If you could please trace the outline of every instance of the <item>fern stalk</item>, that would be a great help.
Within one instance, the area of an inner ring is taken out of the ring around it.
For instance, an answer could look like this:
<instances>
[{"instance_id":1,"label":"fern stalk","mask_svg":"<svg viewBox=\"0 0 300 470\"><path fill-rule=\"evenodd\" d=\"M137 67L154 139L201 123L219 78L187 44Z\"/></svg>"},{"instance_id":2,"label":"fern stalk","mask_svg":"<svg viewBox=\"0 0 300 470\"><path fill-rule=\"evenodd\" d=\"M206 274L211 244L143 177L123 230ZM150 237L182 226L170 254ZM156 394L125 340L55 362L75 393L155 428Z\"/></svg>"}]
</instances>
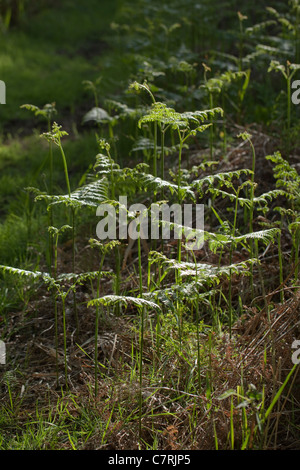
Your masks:
<instances>
[{"instance_id":1,"label":"fern stalk","mask_svg":"<svg viewBox=\"0 0 300 470\"><path fill-rule=\"evenodd\" d=\"M60 150L63 162L65 178L68 194L69 198L71 198L71 190L68 172L67 162L63 147L61 143L61 136L59 130L56 135L57 139L57 144ZM72 205L71 209L72 223L72 272L75 273L75 209ZM76 333L78 337L79 331L79 322L77 309L76 294L75 289L73 293L74 317L75 315Z\"/></svg>"},{"instance_id":2,"label":"fern stalk","mask_svg":"<svg viewBox=\"0 0 300 470\"><path fill-rule=\"evenodd\" d=\"M200 346L200 341L199 320L200 322L199 313L199 291L197 288L196 307L196 324L197 344L197 366L198 386L199 392L200 394L201 386L201 368L200 363L201 365ZM197 262L194 251L192 251L192 255L194 260L196 274L195 278L196 284L198 280Z\"/></svg>"},{"instance_id":3,"label":"fern stalk","mask_svg":"<svg viewBox=\"0 0 300 470\"><path fill-rule=\"evenodd\" d=\"M287 140L287 152L289 158L290 144L290 138L291 118L291 80L292 76L288 74L286 82L287 88Z\"/></svg>"},{"instance_id":4,"label":"fern stalk","mask_svg":"<svg viewBox=\"0 0 300 470\"><path fill-rule=\"evenodd\" d=\"M158 128L157 123L158 122L154 122L154 145L153 162L153 174L156 178L157 174L157 126Z\"/></svg>"},{"instance_id":5,"label":"fern stalk","mask_svg":"<svg viewBox=\"0 0 300 470\"><path fill-rule=\"evenodd\" d=\"M53 193L53 152L52 143L50 140L49 145L49 155L50 165L49 163L50 171L50 186L49 184L50 195L54 194ZM54 247L53 242L53 238L51 233L49 233L49 249L50 261L49 259L51 273L53 274L52 272L53 266L52 268L53 262L53 249ZM53 227L53 214L52 207L49 207L49 225ZM51 130L51 121L49 116L48 121L48 131L50 134Z\"/></svg>"},{"instance_id":6,"label":"fern stalk","mask_svg":"<svg viewBox=\"0 0 300 470\"><path fill-rule=\"evenodd\" d=\"M178 134L180 142L179 148L178 161L178 203L181 204L182 202L181 191L181 173L182 155L182 151L183 147L184 139L181 134L180 129L178 129ZM177 320L178 324L178 331L179 335L180 347L181 349L182 341L182 316L181 307L179 299L179 294L177 291L177 310L178 316ZM181 240L179 237L177 244L177 259L180 264L181 261ZM180 271L178 268L176 271L176 284L178 285L180 282Z\"/></svg>"},{"instance_id":7,"label":"fern stalk","mask_svg":"<svg viewBox=\"0 0 300 470\"><path fill-rule=\"evenodd\" d=\"M143 401L142 392L143 370L143 356L144 334L144 318L145 308L146 307L142 306L141 311L140 337L140 342L139 340L140 345L139 368L139 438L141 441L142 423L142 407ZM138 260L139 266L139 291L140 297L142 297L143 291L142 275L141 252L141 232L138 237L138 254L139 262ZM140 231L140 225L139 228Z\"/></svg>"},{"instance_id":8,"label":"fern stalk","mask_svg":"<svg viewBox=\"0 0 300 470\"><path fill-rule=\"evenodd\" d=\"M278 250L279 268L279 280L281 288L280 291L280 300L283 305L284 300L283 281L283 258L281 244L281 232L279 232L278 237Z\"/></svg>"},{"instance_id":9,"label":"fern stalk","mask_svg":"<svg viewBox=\"0 0 300 470\"><path fill-rule=\"evenodd\" d=\"M59 229L52 226L48 227L48 231L54 239L54 258L53 275L53 279L55 283L57 280L57 271L58 251L58 247L59 235L71 227L66 224ZM54 305L55 327L55 342L56 360L56 364L57 384L58 386L58 318L57 299L57 295L62 296L58 285L55 285L57 291L56 295L54 292ZM63 310L64 335L64 344L65 342L65 314Z\"/></svg>"},{"instance_id":10,"label":"fern stalk","mask_svg":"<svg viewBox=\"0 0 300 470\"><path fill-rule=\"evenodd\" d=\"M58 385L59 378L58 371L58 315L56 297L54 294L54 306L55 326L55 343L56 361L56 365L57 385ZM57 233L55 241L54 263L54 278L56 281L57 275L57 261L58 241L58 233Z\"/></svg>"},{"instance_id":11,"label":"fern stalk","mask_svg":"<svg viewBox=\"0 0 300 470\"><path fill-rule=\"evenodd\" d=\"M213 152L214 134L214 125L211 125L209 130L210 134L210 159L212 162L213 158ZM213 109L213 94L210 90L209 95L210 110L211 109Z\"/></svg>"},{"instance_id":12,"label":"fern stalk","mask_svg":"<svg viewBox=\"0 0 300 470\"><path fill-rule=\"evenodd\" d=\"M229 333L231 339L232 331L232 273L230 268L229 287L229 294L228 298L229 302ZM235 235L237 218L238 202L239 188L238 190L236 196L233 227L232 230L232 237L236 236ZM232 265L232 261L233 249L234 245L231 241L229 257L229 262L230 266Z\"/></svg>"},{"instance_id":13,"label":"fern stalk","mask_svg":"<svg viewBox=\"0 0 300 470\"><path fill-rule=\"evenodd\" d=\"M95 397L97 396L98 392L98 343L99 321L99 307L97 304L96 308L95 327L94 343L95 345L94 350L95 348L95 358L94 356L95 364ZM104 260L104 255L103 255L101 260L99 269L99 273L97 277L97 298L101 297L100 296L100 277L103 264Z\"/></svg>"},{"instance_id":14,"label":"fern stalk","mask_svg":"<svg viewBox=\"0 0 300 470\"><path fill-rule=\"evenodd\" d=\"M249 143L251 148L252 154L252 168L251 179L250 202L249 225L250 234L253 232L254 203L255 179L256 156L255 149L251 139L251 135L246 132L237 135L245 141L246 139ZM251 266L251 277L250 277L252 297L254 297L253 273L253 266ZM250 240L250 255L253 259L253 240Z\"/></svg>"},{"instance_id":15,"label":"fern stalk","mask_svg":"<svg viewBox=\"0 0 300 470\"><path fill-rule=\"evenodd\" d=\"M182 203L181 192L180 193L181 187L181 168L182 156L182 152L184 140L182 137L180 130L178 128L178 133L180 141L179 151L178 158L178 203L180 204ZM179 237L177 245L178 249L177 254L177 259L179 263L181 260L181 241Z\"/></svg>"},{"instance_id":16,"label":"fern stalk","mask_svg":"<svg viewBox=\"0 0 300 470\"><path fill-rule=\"evenodd\" d=\"M294 260L295 266L295 282L299 281L298 280L299 266L299 256L300 238L300 228L299 226L296 230L295 236L294 236L295 254L295 262Z\"/></svg>"},{"instance_id":17,"label":"fern stalk","mask_svg":"<svg viewBox=\"0 0 300 470\"><path fill-rule=\"evenodd\" d=\"M162 129L161 132L161 169L161 179L164 180L164 162L165 144L165 135L166 129ZM162 198L164 198L164 191L162 188Z\"/></svg>"},{"instance_id":18,"label":"fern stalk","mask_svg":"<svg viewBox=\"0 0 300 470\"><path fill-rule=\"evenodd\" d=\"M67 388L68 386L68 375L67 356L67 341L66 322L66 312L65 305L66 295L65 293L61 295L62 303L63 323L63 331L64 351L64 358L65 378L65 382Z\"/></svg>"}]
</instances>

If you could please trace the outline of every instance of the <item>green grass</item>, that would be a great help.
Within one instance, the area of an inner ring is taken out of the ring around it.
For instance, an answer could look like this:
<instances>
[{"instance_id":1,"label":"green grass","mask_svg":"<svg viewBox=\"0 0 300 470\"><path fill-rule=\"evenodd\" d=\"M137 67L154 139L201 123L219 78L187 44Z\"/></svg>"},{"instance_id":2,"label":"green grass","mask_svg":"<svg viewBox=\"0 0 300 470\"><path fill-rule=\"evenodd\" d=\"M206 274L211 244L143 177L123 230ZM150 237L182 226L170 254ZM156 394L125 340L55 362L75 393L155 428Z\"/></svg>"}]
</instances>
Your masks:
<instances>
[{"instance_id":1,"label":"green grass","mask_svg":"<svg viewBox=\"0 0 300 470\"><path fill-rule=\"evenodd\" d=\"M25 220L25 213L28 209L28 199L24 190L27 186L36 186L45 191L49 190L49 161L47 144L38 136L47 130L45 123L20 107L27 103L42 107L47 103L55 102L58 113L55 117L58 122L67 120L67 130L71 137L64 144L70 172L71 187L75 188L93 160L98 150L94 132L87 127L79 134L84 113L93 106L93 97L84 88L82 82L87 79L96 79L101 71L102 76L100 99L105 100L112 81L120 74L118 63L111 50L109 40L110 23L114 16L117 5L116 1L103 4L93 0L89 0L84 5L79 2L59 2L49 8L44 8L28 18L26 15L19 28L10 28L1 38L0 63L0 78L6 82L7 105L2 105L0 111L0 128L5 132L0 147L0 161L1 231L7 241L12 236L15 241L14 246L23 246L22 237L17 233L12 234L13 227L10 221L5 221L7 213L14 213ZM55 192L66 192L62 175L62 162L56 148L54 154L54 170ZM13 259L16 248L10 248L5 254L4 259ZM2 242L0 250L5 249L7 242ZM109 68L112 59L113 68Z\"/></svg>"},{"instance_id":2,"label":"green grass","mask_svg":"<svg viewBox=\"0 0 300 470\"><path fill-rule=\"evenodd\" d=\"M44 209L33 204L33 200L25 188L34 186L39 188L43 191L49 191L49 165L48 148L46 142L37 134L24 138L12 138L0 147L0 167L1 171L0 182L1 211L0 220L0 257L2 261L14 263L18 256L26 257L26 246L28 242L32 244L40 243L41 239L39 235L41 229L44 233L45 214ZM70 182L72 190L76 188L90 167L94 162L94 158L98 151L97 145L93 131L72 140L65 141L65 151L70 171ZM58 149L54 149L54 179L55 183L54 190L59 193L67 193L63 170L63 165ZM33 224L28 238L28 216L30 216L30 224Z\"/></svg>"},{"instance_id":3,"label":"green grass","mask_svg":"<svg viewBox=\"0 0 300 470\"><path fill-rule=\"evenodd\" d=\"M115 12L117 1L101 3L94 0L88 0L84 5L80 2L59 2L53 7L41 11L25 22L20 29L10 29L1 39L0 64L0 78L5 81L7 89L7 104L1 107L0 127L5 128L5 122L13 123L16 119L25 121L29 119L24 111L19 109L22 104L29 103L41 106L49 102L56 102L58 109L63 110L72 116L84 105L87 97L82 85L83 80L96 78L99 74L99 69L105 73L105 61L111 52L109 42L109 26ZM110 81L114 77L106 77L105 83Z\"/></svg>"}]
</instances>

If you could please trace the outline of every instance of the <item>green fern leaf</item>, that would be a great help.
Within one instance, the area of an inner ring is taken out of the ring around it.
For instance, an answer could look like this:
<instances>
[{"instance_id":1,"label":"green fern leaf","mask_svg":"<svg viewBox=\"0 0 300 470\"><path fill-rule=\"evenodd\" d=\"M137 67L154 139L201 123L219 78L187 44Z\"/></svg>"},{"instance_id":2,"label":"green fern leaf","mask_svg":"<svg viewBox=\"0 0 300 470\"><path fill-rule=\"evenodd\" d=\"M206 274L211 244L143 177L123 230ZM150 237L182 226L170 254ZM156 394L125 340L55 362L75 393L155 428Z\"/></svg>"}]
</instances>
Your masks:
<instances>
[{"instance_id":1,"label":"green fern leaf","mask_svg":"<svg viewBox=\"0 0 300 470\"><path fill-rule=\"evenodd\" d=\"M121 304L125 306L131 303L135 305L140 308L145 307L152 308L156 310L161 310L160 306L153 302L147 300L143 298L137 298L129 296L108 295L103 297L91 300L88 304L88 306L94 306L101 305L108 306L117 304Z\"/></svg>"}]
</instances>

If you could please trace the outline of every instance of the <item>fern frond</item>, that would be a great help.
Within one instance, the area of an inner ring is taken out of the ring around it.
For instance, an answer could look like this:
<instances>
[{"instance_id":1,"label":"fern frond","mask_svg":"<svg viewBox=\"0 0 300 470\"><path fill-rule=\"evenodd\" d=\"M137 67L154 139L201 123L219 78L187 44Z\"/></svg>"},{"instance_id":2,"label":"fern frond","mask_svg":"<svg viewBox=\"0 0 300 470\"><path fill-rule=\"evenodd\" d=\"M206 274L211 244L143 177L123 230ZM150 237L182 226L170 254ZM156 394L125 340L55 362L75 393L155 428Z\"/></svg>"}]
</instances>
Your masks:
<instances>
[{"instance_id":1,"label":"fern frond","mask_svg":"<svg viewBox=\"0 0 300 470\"><path fill-rule=\"evenodd\" d=\"M36 280L40 279L42 280L51 287L59 286L64 282L72 281L74 285L80 283L90 280L106 277L110 277L113 276L113 273L108 271L94 271L83 273L78 274L72 273L64 273L59 275L56 279L52 278L50 274L37 271L30 271L18 268L8 266L0 265L0 270L16 276L20 278L24 277L29 278Z\"/></svg>"},{"instance_id":2,"label":"fern frond","mask_svg":"<svg viewBox=\"0 0 300 470\"><path fill-rule=\"evenodd\" d=\"M46 274L42 274L44 273L38 271L34 272L35 271L30 271L19 268L9 267L11 266L0 265L0 269L3 271L21 278L24 277L35 279L38 279L44 276Z\"/></svg>"},{"instance_id":3,"label":"fern frond","mask_svg":"<svg viewBox=\"0 0 300 470\"><path fill-rule=\"evenodd\" d=\"M254 35L260 33L261 35L262 30L266 29L269 26L276 24L276 21L272 20L266 20L266 21L259 23L251 27L246 28L245 33L249 35Z\"/></svg>"},{"instance_id":4,"label":"fern frond","mask_svg":"<svg viewBox=\"0 0 300 470\"><path fill-rule=\"evenodd\" d=\"M152 105L148 113L143 116L138 122L138 127L141 128L142 124L152 122L157 122L166 126L171 125L173 129L177 129L184 128L188 127L188 119L183 117L180 113L176 112L173 108L169 108L165 103L156 102L152 104ZM194 120L195 122L199 122L195 119Z\"/></svg>"},{"instance_id":5,"label":"fern frond","mask_svg":"<svg viewBox=\"0 0 300 470\"><path fill-rule=\"evenodd\" d=\"M157 102L151 105L152 106L148 113L141 118L138 123L140 128L143 123L152 122L157 122L166 126L170 126L174 129L187 129L190 127L190 123L192 123L196 126L198 131L201 132L205 130L208 125L204 126L199 126L199 124L204 122L204 121L215 117L216 114L223 114L222 108L216 108L200 111L185 112L181 113L176 112L173 108L169 108L165 103Z\"/></svg>"},{"instance_id":6,"label":"fern frond","mask_svg":"<svg viewBox=\"0 0 300 470\"><path fill-rule=\"evenodd\" d=\"M252 170L248 169L239 169L241 170L237 170L226 172L221 172L213 175L209 175L197 180L194 180L191 185L192 187L197 189L198 191L201 190L204 185L212 186L215 182L219 183L220 185L227 184L225 183L229 181L231 182L234 178L238 179L243 175L250 175L253 173Z\"/></svg>"},{"instance_id":7,"label":"fern frond","mask_svg":"<svg viewBox=\"0 0 300 470\"><path fill-rule=\"evenodd\" d=\"M114 275L113 272L107 271L90 271L92 272L78 273L80 274L72 273L64 273L58 276L57 279L58 282L71 281L75 284L79 284L84 282L88 280L100 279L104 277L110 277Z\"/></svg>"},{"instance_id":8,"label":"fern frond","mask_svg":"<svg viewBox=\"0 0 300 470\"><path fill-rule=\"evenodd\" d=\"M135 118L139 115L141 111L137 108L132 108L128 107L125 103L123 103L110 99L108 99L104 101L108 108L113 110L117 112L118 114L119 115L113 117L116 119L117 118L124 118L131 117Z\"/></svg>"},{"instance_id":9,"label":"fern frond","mask_svg":"<svg viewBox=\"0 0 300 470\"><path fill-rule=\"evenodd\" d=\"M129 296L109 295L100 298L94 299L88 302L88 307L93 306L102 305L107 306L119 304L126 306L131 303L135 305L139 308L145 307L152 308L156 310L161 310L161 307L155 303L147 300L143 298L137 298Z\"/></svg>"},{"instance_id":10,"label":"fern frond","mask_svg":"<svg viewBox=\"0 0 300 470\"><path fill-rule=\"evenodd\" d=\"M21 278L25 278L30 279L34 281L42 280L49 288L54 287L56 286L56 282L54 278L52 278L50 274L37 271L30 271L19 268L16 268L9 266L0 265L0 270L1 270L7 273L15 276L21 279Z\"/></svg>"},{"instance_id":11,"label":"fern frond","mask_svg":"<svg viewBox=\"0 0 300 470\"><path fill-rule=\"evenodd\" d=\"M278 197L283 196L291 200L294 196L286 191L277 189L279 190L272 190L266 193L261 194L260 196L256 197L253 198L253 203L256 204L261 204L268 205L269 202Z\"/></svg>"},{"instance_id":12,"label":"fern frond","mask_svg":"<svg viewBox=\"0 0 300 470\"><path fill-rule=\"evenodd\" d=\"M20 108L26 109L32 112L37 116L41 115L42 116L47 119L49 119L57 112L55 108L55 103L50 103L52 104L47 104L42 108L38 108L40 107L30 104L25 104L20 106Z\"/></svg>"},{"instance_id":13,"label":"fern frond","mask_svg":"<svg viewBox=\"0 0 300 470\"><path fill-rule=\"evenodd\" d=\"M282 157L280 152L276 152L272 155L268 155L266 158L274 163L275 165L273 169L273 173L276 180L276 186L284 188L289 193L293 195L297 198L299 198L300 176L295 168L294 168Z\"/></svg>"},{"instance_id":14,"label":"fern frond","mask_svg":"<svg viewBox=\"0 0 300 470\"><path fill-rule=\"evenodd\" d=\"M268 57L273 56L277 57L279 56L284 57L288 59L290 56L290 52L285 50L263 44L259 44L256 46L257 52L264 54L266 54Z\"/></svg>"},{"instance_id":15,"label":"fern frond","mask_svg":"<svg viewBox=\"0 0 300 470\"><path fill-rule=\"evenodd\" d=\"M274 242L276 238L280 232L280 229L276 228L270 228L272 229L261 230L263 231L258 231L246 234L240 236L232 237L232 240L237 243L240 242L251 239L256 239L261 241L265 244L267 244L271 242Z\"/></svg>"},{"instance_id":16,"label":"fern frond","mask_svg":"<svg viewBox=\"0 0 300 470\"><path fill-rule=\"evenodd\" d=\"M151 174L142 174L139 176L142 186L151 190L156 194L162 190L169 190L172 195L177 194L178 190L178 184L172 183L166 180L161 179L160 177L156 177ZM194 192L190 188L190 186L182 186L180 189L183 198L187 195L193 199L195 198Z\"/></svg>"},{"instance_id":17,"label":"fern frond","mask_svg":"<svg viewBox=\"0 0 300 470\"><path fill-rule=\"evenodd\" d=\"M94 165L94 170L97 170L97 174L101 176L107 174L111 173L112 169L115 170L119 170L120 166L114 162L114 160L108 156L100 153L96 155L96 162Z\"/></svg>"},{"instance_id":18,"label":"fern frond","mask_svg":"<svg viewBox=\"0 0 300 470\"><path fill-rule=\"evenodd\" d=\"M190 282L183 282L179 285L175 284L169 287L162 289L158 289L148 293L145 293L144 296L154 301L155 301L169 309L175 308L176 303L178 300L178 296L180 296L180 299L189 302L197 301L203 303L210 304L210 296L218 291L212 289L208 292L200 293L198 291L204 287L203 283L194 280Z\"/></svg>"},{"instance_id":19,"label":"fern frond","mask_svg":"<svg viewBox=\"0 0 300 470\"><path fill-rule=\"evenodd\" d=\"M203 122L206 120L213 119L219 113L222 117L224 112L222 108L218 107L210 109L200 111L200 110L197 111L185 112L181 114L182 118L185 119L193 121L196 119L198 121Z\"/></svg>"},{"instance_id":20,"label":"fern frond","mask_svg":"<svg viewBox=\"0 0 300 470\"><path fill-rule=\"evenodd\" d=\"M106 110L103 109L98 107L94 107L88 112L84 115L82 123L85 124L86 122L93 121L99 123L107 123L115 120L114 119L114 118L109 115Z\"/></svg>"},{"instance_id":21,"label":"fern frond","mask_svg":"<svg viewBox=\"0 0 300 470\"><path fill-rule=\"evenodd\" d=\"M58 146L60 146L61 137L68 136L68 133L65 131L61 130L62 126L57 124L55 121L52 125L52 130L49 132L47 132L42 134L41 137L44 137L49 143L53 142L54 143Z\"/></svg>"},{"instance_id":22,"label":"fern frond","mask_svg":"<svg viewBox=\"0 0 300 470\"><path fill-rule=\"evenodd\" d=\"M99 252L103 254L107 254L108 252L113 250L116 246L120 245L120 241L118 240L111 240L105 243L104 243L97 239L90 239L89 242L91 248L98 248Z\"/></svg>"},{"instance_id":23,"label":"fern frond","mask_svg":"<svg viewBox=\"0 0 300 470\"><path fill-rule=\"evenodd\" d=\"M82 205L86 205L91 207L95 207L99 205L99 203L105 201L108 197L108 181L106 177L103 177L80 188L71 193L71 199L77 201Z\"/></svg>"},{"instance_id":24,"label":"fern frond","mask_svg":"<svg viewBox=\"0 0 300 470\"><path fill-rule=\"evenodd\" d=\"M97 207L101 203L108 199L108 181L106 177L102 178L87 184L71 193L70 195L50 195L40 191L36 188L25 188L29 191L35 194L35 200L37 201L42 200L48 202L48 208L53 205L57 205L62 204L68 207L79 208L84 206L93 207Z\"/></svg>"},{"instance_id":25,"label":"fern frond","mask_svg":"<svg viewBox=\"0 0 300 470\"><path fill-rule=\"evenodd\" d=\"M143 137L139 137L136 141L134 145L131 150L131 152L136 152L140 151L144 152L146 151L153 150L154 148L154 142L151 140L147 138ZM164 152L165 156L167 156L171 154L173 154L179 150L179 144L177 144L170 147L168 146L164 146ZM159 157L160 153L161 155L162 150L161 146L157 146L156 150ZM183 148L187 148L189 147L185 144L184 143Z\"/></svg>"},{"instance_id":26,"label":"fern frond","mask_svg":"<svg viewBox=\"0 0 300 470\"><path fill-rule=\"evenodd\" d=\"M212 280L217 281L223 276L230 277L232 273L239 274L244 273L249 270L249 265L254 264L258 260L252 259L227 266L217 266L213 265L188 262L178 262L177 260L168 258L163 254L155 252L151 252L149 255L151 262L156 261L167 270L179 270L181 278L182 277L190 276L195 277L203 284L211 282Z\"/></svg>"},{"instance_id":27,"label":"fern frond","mask_svg":"<svg viewBox=\"0 0 300 470\"><path fill-rule=\"evenodd\" d=\"M216 188L208 188L209 191L216 196L220 196L223 198L227 197L233 202L237 200L238 200L239 204L241 207L245 206L249 208L251 207L251 200L246 198L242 198L242 197L236 194L232 193Z\"/></svg>"}]
</instances>

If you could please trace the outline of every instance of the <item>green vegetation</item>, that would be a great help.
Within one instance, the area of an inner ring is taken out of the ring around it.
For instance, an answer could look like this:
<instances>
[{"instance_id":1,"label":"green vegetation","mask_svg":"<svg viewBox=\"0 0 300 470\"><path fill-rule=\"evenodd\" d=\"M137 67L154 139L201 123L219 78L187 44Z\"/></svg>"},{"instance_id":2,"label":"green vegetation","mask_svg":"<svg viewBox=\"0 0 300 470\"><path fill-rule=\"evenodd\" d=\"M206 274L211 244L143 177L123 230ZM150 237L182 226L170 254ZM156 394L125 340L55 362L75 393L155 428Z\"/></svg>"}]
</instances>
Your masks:
<instances>
[{"instance_id":1,"label":"green vegetation","mask_svg":"<svg viewBox=\"0 0 300 470\"><path fill-rule=\"evenodd\" d=\"M0 79L6 83L7 105L1 105L0 180L0 338L6 344L6 364L0 364L0 450L113 449L182 450L205 449L299 449L299 366L292 361L293 341L299 337L299 249L300 245L299 164L300 108L291 102L291 85L300 74L299 0L277 2L276 9L262 1L257 9L233 0L188 2L128 1L41 1L37 7L27 0L8 0L0 4ZM155 221L152 204L158 209L177 204L204 205L204 226L192 234L186 224L173 218L159 221L159 236L126 240L122 234L124 215L138 234L149 229L143 218ZM113 226L114 238L102 240L98 231L108 226L99 218L104 204L109 204L117 219L116 226L106 213L101 216Z\"/></svg>"}]
</instances>

